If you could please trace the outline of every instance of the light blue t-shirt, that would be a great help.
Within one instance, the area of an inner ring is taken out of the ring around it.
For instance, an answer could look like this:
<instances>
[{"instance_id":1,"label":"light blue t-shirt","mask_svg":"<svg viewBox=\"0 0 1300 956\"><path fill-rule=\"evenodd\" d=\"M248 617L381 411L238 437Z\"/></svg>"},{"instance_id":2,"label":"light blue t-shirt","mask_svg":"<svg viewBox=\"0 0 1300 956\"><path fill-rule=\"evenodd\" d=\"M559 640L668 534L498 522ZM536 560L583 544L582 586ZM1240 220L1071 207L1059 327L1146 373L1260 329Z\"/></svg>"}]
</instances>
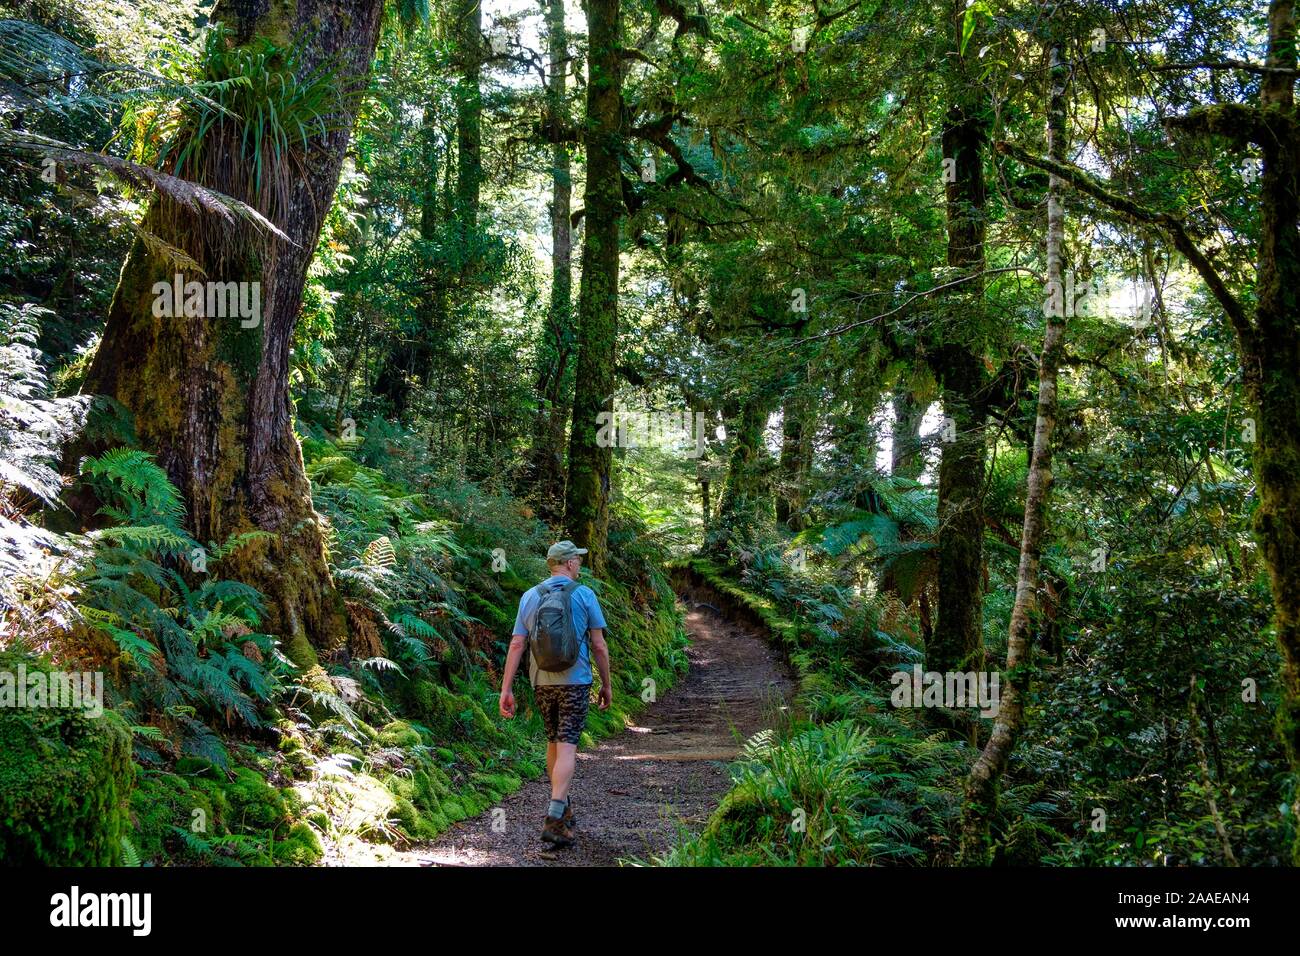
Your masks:
<instances>
[{"instance_id":1,"label":"light blue t-shirt","mask_svg":"<svg viewBox=\"0 0 1300 956\"><path fill-rule=\"evenodd\" d=\"M580 640L579 657L571 667L561 672L541 671L529 654L530 679L533 686L549 686L591 684L593 680L590 660L588 629L593 628L606 629L606 622L594 591L586 585L579 585L572 593L572 613L574 629ZM522 594L512 635L527 637L531 631L541 602L540 589L554 588L568 583L571 579L556 574Z\"/></svg>"}]
</instances>

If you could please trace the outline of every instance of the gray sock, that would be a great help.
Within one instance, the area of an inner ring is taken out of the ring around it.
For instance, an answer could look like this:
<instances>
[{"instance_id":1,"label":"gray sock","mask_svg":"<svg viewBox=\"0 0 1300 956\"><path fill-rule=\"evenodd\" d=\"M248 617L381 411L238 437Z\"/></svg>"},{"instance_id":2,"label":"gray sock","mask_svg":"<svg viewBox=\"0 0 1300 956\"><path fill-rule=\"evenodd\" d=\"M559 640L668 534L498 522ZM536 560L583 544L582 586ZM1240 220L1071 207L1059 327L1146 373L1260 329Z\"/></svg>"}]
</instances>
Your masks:
<instances>
[{"instance_id":1,"label":"gray sock","mask_svg":"<svg viewBox=\"0 0 1300 956\"><path fill-rule=\"evenodd\" d=\"M557 819L562 817L568 800L558 800L552 799L549 803L548 816Z\"/></svg>"}]
</instances>

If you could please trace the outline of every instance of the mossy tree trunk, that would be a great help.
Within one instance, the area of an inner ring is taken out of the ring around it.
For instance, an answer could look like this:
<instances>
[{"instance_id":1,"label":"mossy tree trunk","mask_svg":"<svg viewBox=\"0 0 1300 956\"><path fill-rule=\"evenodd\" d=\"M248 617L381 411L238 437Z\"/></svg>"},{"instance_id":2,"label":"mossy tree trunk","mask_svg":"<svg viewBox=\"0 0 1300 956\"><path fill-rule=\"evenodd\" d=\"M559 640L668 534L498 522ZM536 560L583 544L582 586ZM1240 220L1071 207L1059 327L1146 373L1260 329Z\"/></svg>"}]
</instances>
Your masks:
<instances>
[{"instance_id":1,"label":"mossy tree trunk","mask_svg":"<svg viewBox=\"0 0 1300 956\"><path fill-rule=\"evenodd\" d=\"M455 189L456 216L467 243L473 242L477 228L481 186L483 179L481 129L482 106L481 75L484 56L482 34L482 10L480 0L454 0L452 8L453 24L459 73L456 92L457 125L457 175ZM469 265L473 257L468 255L465 265Z\"/></svg>"},{"instance_id":2,"label":"mossy tree trunk","mask_svg":"<svg viewBox=\"0 0 1300 956\"><path fill-rule=\"evenodd\" d=\"M764 434L770 409L767 397L760 393L743 396L734 425L734 436L725 484L719 501L717 521L720 528L727 532L727 537L718 540L722 546L729 540L745 546L753 545L758 537L757 530L772 521L774 504L771 485L772 463L766 449Z\"/></svg>"},{"instance_id":3,"label":"mossy tree trunk","mask_svg":"<svg viewBox=\"0 0 1300 956\"><path fill-rule=\"evenodd\" d=\"M984 374L978 357L964 345L947 345L937 352L936 370L942 387L944 414L950 421L952 440L943 442L939 469L937 575L939 613L932 639L925 648L926 669L938 671L963 671L979 667L981 658L982 584L984 518L982 503L985 456L984 415L979 401Z\"/></svg>"},{"instance_id":4,"label":"mossy tree trunk","mask_svg":"<svg viewBox=\"0 0 1300 956\"><path fill-rule=\"evenodd\" d=\"M914 389L905 384L898 384L892 400L894 419L891 438L891 477L918 480L923 471L925 464L920 433L926 408ZM896 573L892 567L882 577L880 585L882 592L896 597L899 601L890 605L887 621L892 627L896 621L896 615L903 605L903 593ZM908 526L899 524L899 542L912 540L912 534Z\"/></svg>"},{"instance_id":5,"label":"mossy tree trunk","mask_svg":"<svg viewBox=\"0 0 1300 956\"><path fill-rule=\"evenodd\" d=\"M968 327L944 330L944 343L936 350L931 363L940 386L949 439L943 442L938 485L938 577L939 615L931 640L926 644L926 668L938 671L964 671L981 666L982 580L984 520L982 502L985 459L985 413L982 394L984 375L981 358L972 346ZM958 55L951 80L952 102L941 134L946 171L947 264L972 278L961 287L965 313L976 311L982 295L985 260L986 189L984 176L985 106L977 79L970 46L964 55ZM956 4L953 20L957 38L961 35L965 4Z\"/></svg>"},{"instance_id":6,"label":"mossy tree trunk","mask_svg":"<svg viewBox=\"0 0 1300 956\"><path fill-rule=\"evenodd\" d=\"M221 1L213 12L213 21L231 26L235 43L263 35L283 47L295 42L299 76L330 68L344 97L325 135L313 138L303 153L267 175L284 177L284 200L275 211L265 209L292 241L286 243L191 212L159 198L146 215L149 228L196 260L206 275L184 274L185 281L261 282L261 324L245 329L239 317L156 317L154 284L171 281L178 268L137 241L124 265L101 343L83 387L85 392L112 396L133 413L138 440L155 456L184 495L196 539L219 542L236 533L257 529L270 532L270 538L223 561L219 572L257 587L268 597L266 629L281 636L295 660L311 662L314 647L329 646L345 634L343 608L326 563L321 526L314 512L300 448L293 431L289 394L289 347L301 305L307 269L335 189L354 117L356 96L365 86L380 27L382 0L286 0L273 4ZM238 121L231 120L217 134L209 156L195 168L201 183L254 204L247 161L240 158Z\"/></svg>"},{"instance_id":7,"label":"mossy tree trunk","mask_svg":"<svg viewBox=\"0 0 1300 956\"><path fill-rule=\"evenodd\" d=\"M601 574L606 564L612 449L598 443L599 413L612 411L616 360L620 222L622 207L620 157L622 146L622 68L620 44L621 22L619 0L588 0L586 7L588 25L589 67L586 106L585 139L587 153L581 286L579 295L577 355L564 523L571 540L590 550L594 572Z\"/></svg>"},{"instance_id":8,"label":"mossy tree trunk","mask_svg":"<svg viewBox=\"0 0 1300 956\"><path fill-rule=\"evenodd\" d=\"M1294 89L1296 64L1294 4L1288 0L1270 3L1268 66L1280 71L1266 76L1261 86L1258 145L1262 152L1260 241L1253 329L1239 324L1238 337L1248 398L1258 415L1253 462L1260 500L1254 521L1270 575L1276 633L1282 657L1282 697L1277 726L1295 774L1300 778L1300 325L1300 194L1300 127L1295 119ZM1300 832L1293 847L1293 863L1300 866ZM1292 807L1293 819L1300 819L1300 796L1298 792Z\"/></svg>"},{"instance_id":9,"label":"mossy tree trunk","mask_svg":"<svg viewBox=\"0 0 1300 956\"><path fill-rule=\"evenodd\" d=\"M926 409L925 405L919 400L915 391L905 385L900 385L896 390L893 401L894 417L891 447L891 476L917 480L924 470L925 459L922 453L920 432Z\"/></svg>"}]
</instances>

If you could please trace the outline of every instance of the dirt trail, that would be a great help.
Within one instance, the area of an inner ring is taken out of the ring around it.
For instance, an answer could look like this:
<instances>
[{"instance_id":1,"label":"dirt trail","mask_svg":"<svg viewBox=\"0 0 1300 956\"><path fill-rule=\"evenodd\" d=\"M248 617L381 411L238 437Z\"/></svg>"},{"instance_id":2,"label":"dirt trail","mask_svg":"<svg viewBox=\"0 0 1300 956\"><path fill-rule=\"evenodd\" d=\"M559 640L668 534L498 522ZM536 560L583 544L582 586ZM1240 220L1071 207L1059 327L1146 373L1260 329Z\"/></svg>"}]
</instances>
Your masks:
<instances>
[{"instance_id":1,"label":"dirt trail","mask_svg":"<svg viewBox=\"0 0 1300 956\"><path fill-rule=\"evenodd\" d=\"M644 709L626 731L580 753L571 796L577 822L575 847L555 851L537 839L550 792L546 778L530 781L499 804L505 812L503 832L494 832L492 812L456 825L435 843L392 854L389 865L602 866L633 856L646 859L671 847L683 826L695 831L703 825L730 783L725 768L746 738L773 723L778 710L789 699L792 684L778 656L751 627L727 620L706 602L707 595L685 595L685 624L691 637L689 672L657 702Z\"/></svg>"}]
</instances>

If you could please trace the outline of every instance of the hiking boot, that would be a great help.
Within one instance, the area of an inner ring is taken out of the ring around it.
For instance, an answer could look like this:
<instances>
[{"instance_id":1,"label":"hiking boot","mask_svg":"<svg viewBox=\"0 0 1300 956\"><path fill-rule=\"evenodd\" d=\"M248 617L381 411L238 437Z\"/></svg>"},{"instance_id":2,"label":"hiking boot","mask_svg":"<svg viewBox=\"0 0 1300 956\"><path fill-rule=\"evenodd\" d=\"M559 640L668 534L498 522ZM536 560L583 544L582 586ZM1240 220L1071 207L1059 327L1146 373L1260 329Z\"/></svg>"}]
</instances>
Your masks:
<instances>
[{"instance_id":1,"label":"hiking boot","mask_svg":"<svg viewBox=\"0 0 1300 956\"><path fill-rule=\"evenodd\" d=\"M557 849L572 845L574 841L573 831L563 818L554 818L548 816L545 820L541 835L542 841L552 844Z\"/></svg>"}]
</instances>

